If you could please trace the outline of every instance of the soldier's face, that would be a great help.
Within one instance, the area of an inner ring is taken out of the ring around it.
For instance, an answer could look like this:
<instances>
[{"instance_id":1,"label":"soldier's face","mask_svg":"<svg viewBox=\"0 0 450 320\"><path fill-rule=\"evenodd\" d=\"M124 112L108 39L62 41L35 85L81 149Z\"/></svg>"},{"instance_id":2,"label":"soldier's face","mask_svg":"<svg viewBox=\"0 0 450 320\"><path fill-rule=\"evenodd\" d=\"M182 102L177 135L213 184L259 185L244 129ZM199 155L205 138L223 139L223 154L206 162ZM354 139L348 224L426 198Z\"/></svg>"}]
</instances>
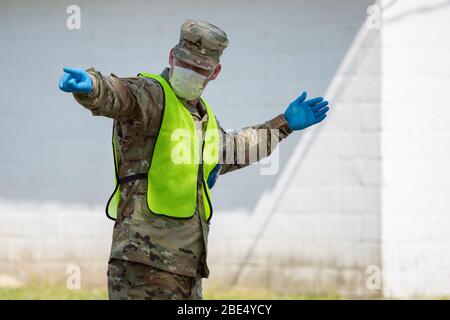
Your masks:
<instances>
[{"instance_id":1,"label":"soldier's face","mask_svg":"<svg viewBox=\"0 0 450 320\"><path fill-rule=\"evenodd\" d=\"M173 54L173 50L172 48L169 55L170 73L171 75L173 68L174 64L175 65L191 70L206 77L206 79L204 83L204 88L205 88L209 81L216 79L221 70L221 66L219 63L213 71L206 70L189 64L183 61L174 58Z\"/></svg>"}]
</instances>

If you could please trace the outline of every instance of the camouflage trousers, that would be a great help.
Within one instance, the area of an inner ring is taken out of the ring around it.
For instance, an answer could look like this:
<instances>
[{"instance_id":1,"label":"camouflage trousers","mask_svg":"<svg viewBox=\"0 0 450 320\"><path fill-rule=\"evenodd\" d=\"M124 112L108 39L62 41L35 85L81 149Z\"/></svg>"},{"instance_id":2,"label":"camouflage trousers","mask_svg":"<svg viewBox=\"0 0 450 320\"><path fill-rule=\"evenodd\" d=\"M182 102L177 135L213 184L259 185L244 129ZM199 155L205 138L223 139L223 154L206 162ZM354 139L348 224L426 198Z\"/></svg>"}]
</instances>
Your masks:
<instances>
[{"instance_id":1,"label":"camouflage trousers","mask_svg":"<svg viewBox=\"0 0 450 320\"><path fill-rule=\"evenodd\" d=\"M108 292L110 300L202 300L202 278L199 274L195 277L185 276L169 272L147 265L124 260L115 259L111 259L108 265L108 269L107 273L108 279Z\"/></svg>"}]
</instances>

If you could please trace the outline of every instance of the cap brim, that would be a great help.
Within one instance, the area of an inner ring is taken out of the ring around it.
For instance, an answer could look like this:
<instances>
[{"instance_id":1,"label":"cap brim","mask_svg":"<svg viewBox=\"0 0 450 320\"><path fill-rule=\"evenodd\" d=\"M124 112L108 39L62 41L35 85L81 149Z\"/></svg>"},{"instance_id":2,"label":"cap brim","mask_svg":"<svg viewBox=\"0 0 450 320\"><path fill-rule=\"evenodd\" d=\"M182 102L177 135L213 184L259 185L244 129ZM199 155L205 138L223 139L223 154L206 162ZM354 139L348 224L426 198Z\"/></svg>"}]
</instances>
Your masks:
<instances>
[{"instance_id":1,"label":"cap brim","mask_svg":"<svg viewBox=\"0 0 450 320\"><path fill-rule=\"evenodd\" d=\"M174 57L184 62L192 65L209 71L213 70L218 65L219 61L215 58L199 54L186 49L176 45L173 52Z\"/></svg>"}]
</instances>

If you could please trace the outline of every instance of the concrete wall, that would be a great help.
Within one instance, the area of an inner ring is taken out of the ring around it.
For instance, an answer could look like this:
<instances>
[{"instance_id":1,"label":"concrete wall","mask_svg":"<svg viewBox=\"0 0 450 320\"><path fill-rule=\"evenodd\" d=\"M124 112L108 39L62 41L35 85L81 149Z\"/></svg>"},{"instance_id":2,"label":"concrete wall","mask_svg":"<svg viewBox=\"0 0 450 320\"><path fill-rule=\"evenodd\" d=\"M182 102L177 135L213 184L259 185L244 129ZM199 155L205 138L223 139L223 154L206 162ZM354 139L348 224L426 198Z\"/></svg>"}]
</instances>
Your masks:
<instances>
[{"instance_id":1,"label":"concrete wall","mask_svg":"<svg viewBox=\"0 0 450 320\"><path fill-rule=\"evenodd\" d=\"M386 295L403 296L448 296L450 292L450 165L450 90L450 63L448 58L450 51L450 1L399 1L384 11L382 41L383 78L382 93L382 123L383 127L382 142L383 166L382 213L384 290Z\"/></svg>"},{"instance_id":2,"label":"concrete wall","mask_svg":"<svg viewBox=\"0 0 450 320\"><path fill-rule=\"evenodd\" d=\"M46 281L64 284L71 274L73 266L80 269L81 286L106 286L106 268L111 240L112 222L102 215L103 207L68 206L57 203L48 203L30 202L26 203L8 202L2 201L1 206L2 223L0 225L0 287L4 285L22 285L28 282L36 281Z\"/></svg>"},{"instance_id":3,"label":"concrete wall","mask_svg":"<svg viewBox=\"0 0 450 320\"><path fill-rule=\"evenodd\" d=\"M133 1L133 5L119 1L76 1L81 9L81 30L67 30L66 25L66 8L73 2L41 0L37 1L1 1L0 35L4 44L0 53L3 76L0 88L2 96L2 116L0 120L0 142L9 152L3 155L0 166L0 195L2 199L22 201L54 201L66 204L103 205L113 188L113 167L110 141L112 120L100 117L94 118L88 111L76 104L69 95L59 91L57 85L63 66L95 67L105 74L113 72L119 76L133 76L141 71L160 72L168 63L168 52L178 41L180 24L189 18L194 18L212 21L227 31L231 43L223 55L223 70L219 78L209 86L205 94L224 128L236 128L261 123L283 112L288 103L304 89L311 95L321 95L326 89L364 18L367 1L356 4L351 0L341 1L338 6L331 0L316 2L304 1L284 1L274 6L270 0L258 1L256 8L254 1ZM217 210L231 211L238 210L252 211L261 195L272 188L279 175L260 176L258 166L222 177L220 185L215 190ZM280 168L284 168L295 144L295 138L283 144Z\"/></svg>"}]
</instances>

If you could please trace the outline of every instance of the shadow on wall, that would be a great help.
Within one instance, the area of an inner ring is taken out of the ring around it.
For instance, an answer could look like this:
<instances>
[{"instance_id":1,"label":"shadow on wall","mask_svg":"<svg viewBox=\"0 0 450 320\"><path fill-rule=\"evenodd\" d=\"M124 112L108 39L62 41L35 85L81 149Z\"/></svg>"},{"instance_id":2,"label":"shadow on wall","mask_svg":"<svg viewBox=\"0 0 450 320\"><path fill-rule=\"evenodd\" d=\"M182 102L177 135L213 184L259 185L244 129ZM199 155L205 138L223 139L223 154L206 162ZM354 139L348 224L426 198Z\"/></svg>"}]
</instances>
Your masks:
<instances>
[{"instance_id":1,"label":"shadow on wall","mask_svg":"<svg viewBox=\"0 0 450 320\"><path fill-rule=\"evenodd\" d=\"M230 38L230 46L222 56L223 72L205 94L224 128L234 128L261 123L283 112L286 106L304 89L311 95L320 95L324 93L362 23L366 17L366 9L374 1L285 1L274 6L272 1L259 1L256 7L253 1L238 1L216 2L196 1L195 5L181 1L133 2L133 5L103 1L79 1L82 15L81 30L69 30L65 28L66 4L49 1L2 2L0 13L0 36L8 44L0 54L2 63L0 137L5 152L0 163L0 196L6 200L55 202L95 205L104 205L113 187L113 167L110 137L112 124L110 119L94 118L88 111L77 105L70 95L61 93L56 86L63 66L94 67L106 74L113 72L120 76L132 76L142 71L158 72L166 66L169 49L178 41L180 23L189 18L205 19L222 27ZM258 165L221 177L214 190L216 211L244 209L250 211L264 192L271 189L286 163L300 136L297 132L281 144L278 175L262 176Z\"/></svg>"},{"instance_id":2,"label":"shadow on wall","mask_svg":"<svg viewBox=\"0 0 450 320\"><path fill-rule=\"evenodd\" d=\"M450 0L446 0L436 4L426 5L403 12L401 14L391 17L389 17L382 22L385 24L389 24L393 22L399 21L414 15L431 13L437 10L441 10L450 5ZM397 0L393 0L385 6L384 5L383 10L385 10L389 8L394 6L399 1Z\"/></svg>"}]
</instances>

